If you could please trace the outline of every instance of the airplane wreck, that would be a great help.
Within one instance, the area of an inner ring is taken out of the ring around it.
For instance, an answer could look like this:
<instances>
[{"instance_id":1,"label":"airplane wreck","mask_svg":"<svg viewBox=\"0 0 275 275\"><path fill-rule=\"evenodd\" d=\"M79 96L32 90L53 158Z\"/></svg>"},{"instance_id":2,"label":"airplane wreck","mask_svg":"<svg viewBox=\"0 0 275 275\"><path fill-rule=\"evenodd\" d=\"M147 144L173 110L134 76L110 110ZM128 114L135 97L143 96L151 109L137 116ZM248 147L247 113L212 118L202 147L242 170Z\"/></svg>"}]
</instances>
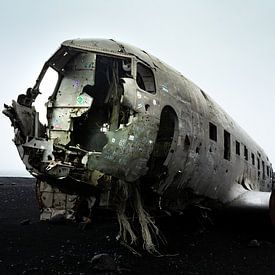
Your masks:
<instances>
[{"instance_id":1,"label":"airplane wreck","mask_svg":"<svg viewBox=\"0 0 275 275\"><path fill-rule=\"evenodd\" d=\"M90 218L93 207L108 207L116 210L120 227L120 236L125 240L136 241L137 231L131 224L129 208L139 221L145 248L150 251L155 249L151 234L158 234L158 230L149 213L155 209L178 211L195 204L247 207L268 207L272 186L273 169L265 152L203 91L181 74L165 64L155 57L139 49L111 39L78 39L63 42L61 46L45 64L33 88L30 88L9 106L5 105L4 114L10 118L15 131L14 142L21 158L30 174L37 178L37 193L42 220L48 220L57 215L62 215L67 219ZM270 202L271 212L275 211L275 198Z\"/></svg>"}]
</instances>

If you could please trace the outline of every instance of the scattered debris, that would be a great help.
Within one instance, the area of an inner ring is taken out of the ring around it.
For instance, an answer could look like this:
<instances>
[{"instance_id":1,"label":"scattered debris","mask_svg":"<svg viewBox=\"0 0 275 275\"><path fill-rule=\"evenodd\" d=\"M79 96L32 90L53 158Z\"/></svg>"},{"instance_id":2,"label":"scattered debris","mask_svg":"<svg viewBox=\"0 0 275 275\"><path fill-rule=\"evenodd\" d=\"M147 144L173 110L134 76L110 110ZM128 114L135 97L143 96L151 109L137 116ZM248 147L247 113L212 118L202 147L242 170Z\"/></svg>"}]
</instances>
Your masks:
<instances>
[{"instance_id":1,"label":"scattered debris","mask_svg":"<svg viewBox=\"0 0 275 275\"><path fill-rule=\"evenodd\" d=\"M49 223L54 224L64 224L66 220L63 214L58 214L54 216L49 219Z\"/></svg>"},{"instance_id":2,"label":"scattered debris","mask_svg":"<svg viewBox=\"0 0 275 275\"><path fill-rule=\"evenodd\" d=\"M259 241L255 239L251 240L248 244L249 247L259 247L261 245Z\"/></svg>"},{"instance_id":3,"label":"scattered debris","mask_svg":"<svg viewBox=\"0 0 275 275\"><path fill-rule=\"evenodd\" d=\"M27 270L24 270L22 273L22 275L29 274L33 274L31 273L36 274L38 274L36 273L40 270L39 269L38 267L34 267Z\"/></svg>"},{"instance_id":4,"label":"scattered debris","mask_svg":"<svg viewBox=\"0 0 275 275\"><path fill-rule=\"evenodd\" d=\"M110 255L106 253L101 253L103 254L98 254L93 257L90 262L92 264L92 268L93 270L102 271L118 271L117 266L114 260Z\"/></svg>"},{"instance_id":5,"label":"scattered debris","mask_svg":"<svg viewBox=\"0 0 275 275\"><path fill-rule=\"evenodd\" d=\"M248 247L269 247L269 248L273 247L273 243L272 243L268 241L261 241L255 239L251 240L248 244Z\"/></svg>"},{"instance_id":6,"label":"scattered debris","mask_svg":"<svg viewBox=\"0 0 275 275\"><path fill-rule=\"evenodd\" d=\"M266 247L270 247L269 248L273 247L273 243L268 241L262 241L262 245Z\"/></svg>"},{"instance_id":7,"label":"scattered debris","mask_svg":"<svg viewBox=\"0 0 275 275\"><path fill-rule=\"evenodd\" d=\"M129 245L125 242L124 241L120 241L120 244L126 248L132 253L137 256L141 257L142 255Z\"/></svg>"},{"instance_id":8,"label":"scattered debris","mask_svg":"<svg viewBox=\"0 0 275 275\"><path fill-rule=\"evenodd\" d=\"M85 230L87 225L92 223L91 218L89 217L83 217L81 222L80 222L78 226L80 228L78 229Z\"/></svg>"},{"instance_id":9,"label":"scattered debris","mask_svg":"<svg viewBox=\"0 0 275 275\"><path fill-rule=\"evenodd\" d=\"M24 220L20 221L20 224L23 225L29 225L30 223L30 219L22 219Z\"/></svg>"}]
</instances>

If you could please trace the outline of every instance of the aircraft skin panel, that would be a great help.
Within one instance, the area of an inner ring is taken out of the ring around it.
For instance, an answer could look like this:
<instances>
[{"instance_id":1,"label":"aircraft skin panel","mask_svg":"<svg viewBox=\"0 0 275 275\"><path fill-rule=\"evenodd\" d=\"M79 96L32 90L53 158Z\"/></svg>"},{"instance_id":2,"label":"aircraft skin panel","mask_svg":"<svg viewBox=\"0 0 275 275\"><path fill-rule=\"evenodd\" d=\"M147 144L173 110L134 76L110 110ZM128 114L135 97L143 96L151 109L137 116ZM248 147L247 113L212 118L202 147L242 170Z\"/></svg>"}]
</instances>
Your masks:
<instances>
[{"instance_id":1,"label":"aircraft skin panel","mask_svg":"<svg viewBox=\"0 0 275 275\"><path fill-rule=\"evenodd\" d=\"M86 201L87 205L94 205L94 199L99 200L99 205L111 207L117 196L125 186L140 186L141 195L148 197L150 207L183 209L189 204L210 200L223 205L239 205L256 206L258 201L261 208L267 203L272 187L272 166L263 150L246 134L244 130L203 91L184 76L148 53L130 45L109 39L77 39L64 41L59 49L45 64L34 87L30 88L9 106L5 106L4 113L10 118L15 129L15 143L28 171L39 179L38 188L41 209L46 209L43 218L52 216L55 209L48 198L43 202L42 197L46 195L65 201L72 195L77 197L76 201ZM58 81L47 102L47 125L39 122L39 115L33 104L39 96L39 88L50 66L58 75ZM58 213L62 212L71 217L70 209L58 209Z\"/></svg>"}]
</instances>

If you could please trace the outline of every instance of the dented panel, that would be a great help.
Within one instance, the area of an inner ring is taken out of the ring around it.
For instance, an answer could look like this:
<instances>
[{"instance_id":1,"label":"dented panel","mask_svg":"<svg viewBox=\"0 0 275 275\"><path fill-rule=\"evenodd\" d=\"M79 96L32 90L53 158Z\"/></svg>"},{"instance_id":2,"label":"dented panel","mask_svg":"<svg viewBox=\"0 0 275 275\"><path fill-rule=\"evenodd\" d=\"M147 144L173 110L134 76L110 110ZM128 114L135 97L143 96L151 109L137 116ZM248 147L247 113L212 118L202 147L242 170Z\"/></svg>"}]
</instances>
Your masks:
<instances>
[{"instance_id":1,"label":"dented panel","mask_svg":"<svg viewBox=\"0 0 275 275\"><path fill-rule=\"evenodd\" d=\"M49 219L60 214L69 219L84 216L90 221L93 205L116 208L122 236L126 236L127 230L133 242L136 237L126 216L126 205L132 205L132 210L138 217L143 231L150 234L143 236L146 249L150 251L154 250L149 228L158 231L149 215L143 208L183 210L187 205L210 203L228 205L243 205L252 206L253 192L257 195L261 191L272 191L272 166L263 150L203 91L179 73L148 53L128 45L111 39L66 40L60 48L45 64L33 88L30 88L9 106L5 105L4 114L9 117L15 130L14 141L20 156L29 172L39 179L37 189L41 210L41 219ZM58 74L58 81L46 103L47 123L40 122L35 103L40 93L40 86L49 67ZM266 201L268 195L264 194L260 206ZM85 214L80 212L86 208Z\"/></svg>"}]
</instances>

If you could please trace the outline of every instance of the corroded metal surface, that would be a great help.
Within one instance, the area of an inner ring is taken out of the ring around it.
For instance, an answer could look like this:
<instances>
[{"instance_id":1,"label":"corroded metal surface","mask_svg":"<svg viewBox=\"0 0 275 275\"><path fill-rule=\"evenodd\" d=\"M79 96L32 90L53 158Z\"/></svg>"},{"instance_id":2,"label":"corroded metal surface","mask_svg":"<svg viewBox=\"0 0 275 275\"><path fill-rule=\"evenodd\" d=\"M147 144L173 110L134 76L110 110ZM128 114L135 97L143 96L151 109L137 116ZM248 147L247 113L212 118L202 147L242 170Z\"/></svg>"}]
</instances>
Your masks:
<instances>
[{"instance_id":1,"label":"corroded metal surface","mask_svg":"<svg viewBox=\"0 0 275 275\"><path fill-rule=\"evenodd\" d=\"M15 143L28 171L47 185L46 189L42 183L38 189L41 198L45 198L41 207L44 211L43 217L47 216L46 210L57 208L48 202L54 197L60 198L60 204L68 200L67 196L86 198L95 198L98 204L110 207L116 204L121 191L121 182L125 182L124 192L131 190L130 185L137 186L147 208L181 210L191 204L205 204L240 205L253 206L257 205L257 194L272 190L272 166L263 150L203 91L179 73L151 55L137 48L113 40L101 39L79 39L64 41L60 48L45 64L34 87L29 89L9 106L5 106L4 113L11 119L15 132ZM47 114L47 124L40 123L38 110L33 106L40 94L40 87L49 67L57 72L58 78L46 104ZM68 214L75 206L68 203L61 210ZM262 193L259 205L263 207L269 194ZM50 192L46 190L52 186L62 185L62 192L54 187ZM131 193L120 197L131 197Z\"/></svg>"}]
</instances>

